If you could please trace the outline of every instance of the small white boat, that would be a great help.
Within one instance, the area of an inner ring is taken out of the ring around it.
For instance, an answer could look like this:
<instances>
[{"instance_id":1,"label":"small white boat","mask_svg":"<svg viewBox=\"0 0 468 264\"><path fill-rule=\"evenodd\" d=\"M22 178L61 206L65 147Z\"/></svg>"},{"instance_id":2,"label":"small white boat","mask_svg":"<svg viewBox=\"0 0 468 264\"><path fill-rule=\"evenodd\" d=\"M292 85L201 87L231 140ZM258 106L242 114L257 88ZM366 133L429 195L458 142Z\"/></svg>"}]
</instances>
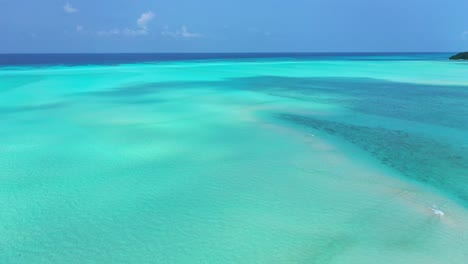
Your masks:
<instances>
[{"instance_id":1,"label":"small white boat","mask_svg":"<svg viewBox=\"0 0 468 264\"><path fill-rule=\"evenodd\" d=\"M444 216L444 212L441 210L436 207L438 206L433 205L431 208L431 209L435 215L442 216Z\"/></svg>"}]
</instances>

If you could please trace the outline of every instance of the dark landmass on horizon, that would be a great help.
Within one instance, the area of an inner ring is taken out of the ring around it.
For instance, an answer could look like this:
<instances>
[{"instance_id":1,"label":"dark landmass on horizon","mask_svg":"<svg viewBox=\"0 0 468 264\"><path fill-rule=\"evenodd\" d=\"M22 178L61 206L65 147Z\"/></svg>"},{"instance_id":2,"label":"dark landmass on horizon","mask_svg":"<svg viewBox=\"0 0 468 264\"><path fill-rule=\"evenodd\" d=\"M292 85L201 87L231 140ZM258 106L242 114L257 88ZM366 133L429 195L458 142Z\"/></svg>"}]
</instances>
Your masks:
<instances>
[{"instance_id":1,"label":"dark landmass on horizon","mask_svg":"<svg viewBox=\"0 0 468 264\"><path fill-rule=\"evenodd\" d=\"M461 52L455 55L450 57L450 60L468 60L468 52Z\"/></svg>"}]
</instances>

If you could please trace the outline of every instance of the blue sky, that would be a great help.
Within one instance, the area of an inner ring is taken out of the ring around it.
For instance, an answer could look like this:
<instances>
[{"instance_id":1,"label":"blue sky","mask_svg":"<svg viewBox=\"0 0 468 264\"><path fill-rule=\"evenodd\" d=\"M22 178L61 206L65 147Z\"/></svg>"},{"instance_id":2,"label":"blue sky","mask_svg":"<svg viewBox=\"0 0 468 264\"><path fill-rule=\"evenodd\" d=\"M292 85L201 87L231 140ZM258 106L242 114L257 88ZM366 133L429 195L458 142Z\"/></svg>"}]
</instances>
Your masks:
<instances>
[{"instance_id":1,"label":"blue sky","mask_svg":"<svg viewBox=\"0 0 468 264\"><path fill-rule=\"evenodd\" d=\"M455 51L468 50L468 0L249 0L68 0L0 0L0 53L28 52L32 53L53 52L258 52L285 51L296 52L305 51L317 52L394 51Z\"/></svg>"}]
</instances>

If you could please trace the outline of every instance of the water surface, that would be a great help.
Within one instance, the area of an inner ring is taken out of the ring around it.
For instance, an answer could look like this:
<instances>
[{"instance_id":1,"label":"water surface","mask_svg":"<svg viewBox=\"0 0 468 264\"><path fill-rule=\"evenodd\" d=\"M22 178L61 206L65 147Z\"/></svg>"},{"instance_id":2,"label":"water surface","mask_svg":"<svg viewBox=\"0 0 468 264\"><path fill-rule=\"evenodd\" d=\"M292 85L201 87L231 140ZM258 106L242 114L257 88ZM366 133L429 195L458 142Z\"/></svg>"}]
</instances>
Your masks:
<instances>
[{"instance_id":1,"label":"water surface","mask_svg":"<svg viewBox=\"0 0 468 264\"><path fill-rule=\"evenodd\" d=\"M446 54L288 54L110 55L0 55L0 93L2 97L0 138L0 263L374 263L381 260L390 263L466 263L468 259L468 63L445 61ZM446 215L438 217L431 208L441 209Z\"/></svg>"}]
</instances>

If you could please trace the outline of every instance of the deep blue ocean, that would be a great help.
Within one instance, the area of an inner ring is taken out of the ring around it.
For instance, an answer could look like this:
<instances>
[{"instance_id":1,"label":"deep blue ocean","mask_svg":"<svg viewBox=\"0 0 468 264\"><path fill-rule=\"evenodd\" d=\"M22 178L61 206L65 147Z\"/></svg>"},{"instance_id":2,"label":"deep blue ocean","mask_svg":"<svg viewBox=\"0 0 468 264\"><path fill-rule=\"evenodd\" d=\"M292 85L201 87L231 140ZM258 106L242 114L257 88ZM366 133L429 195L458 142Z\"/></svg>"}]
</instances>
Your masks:
<instances>
[{"instance_id":1,"label":"deep blue ocean","mask_svg":"<svg viewBox=\"0 0 468 264\"><path fill-rule=\"evenodd\" d=\"M111 53L107 54L97 53L69 54L0 54L0 65L5 66L46 65L89 65L93 64L106 65L136 63L148 63L174 61L180 61L232 59L277 59L281 58L305 60L341 59L352 60L427 60L428 58L436 60L445 60L452 54L448 53L392 53L388 52L378 53L367 53L363 52L359 53L347 53L342 53Z\"/></svg>"}]
</instances>

